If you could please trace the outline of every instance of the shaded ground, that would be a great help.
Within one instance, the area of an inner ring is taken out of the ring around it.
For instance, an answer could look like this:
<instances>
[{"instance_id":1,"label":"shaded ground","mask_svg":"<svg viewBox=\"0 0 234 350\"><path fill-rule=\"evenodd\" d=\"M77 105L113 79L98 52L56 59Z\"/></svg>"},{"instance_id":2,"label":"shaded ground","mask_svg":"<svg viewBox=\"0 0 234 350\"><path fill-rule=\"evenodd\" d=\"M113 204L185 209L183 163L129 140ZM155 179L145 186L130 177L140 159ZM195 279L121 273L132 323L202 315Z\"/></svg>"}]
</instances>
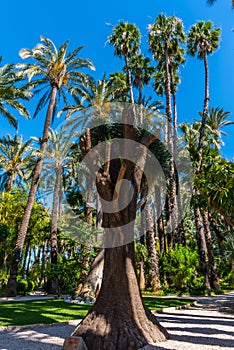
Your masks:
<instances>
[{"instance_id":1,"label":"shaded ground","mask_svg":"<svg viewBox=\"0 0 234 350\"><path fill-rule=\"evenodd\" d=\"M233 311L234 307L234 292L219 296L198 298L198 304L188 309L178 310L168 309L162 313L158 314L158 319L167 329L170 335L170 340L165 342L146 346L143 350L161 350L165 349L176 350L234 350L234 316ZM62 350L62 346L65 338L72 332L77 321L70 324L66 325L44 327L31 329L8 331L0 332L0 350L19 350L19 348L26 350Z\"/></svg>"}]
</instances>

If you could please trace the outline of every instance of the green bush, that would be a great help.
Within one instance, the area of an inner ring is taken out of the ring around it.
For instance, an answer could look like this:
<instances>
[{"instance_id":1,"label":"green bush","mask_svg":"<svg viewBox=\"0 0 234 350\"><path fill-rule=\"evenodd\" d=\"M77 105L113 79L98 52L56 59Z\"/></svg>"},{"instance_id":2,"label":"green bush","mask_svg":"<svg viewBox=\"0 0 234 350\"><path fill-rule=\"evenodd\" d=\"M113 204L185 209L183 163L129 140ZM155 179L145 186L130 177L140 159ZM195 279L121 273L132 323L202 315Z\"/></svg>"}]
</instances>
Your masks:
<instances>
[{"instance_id":1,"label":"green bush","mask_svg":"<svg viewBox=\"0 0 234 350\"><path fill-rule=\"evenodd\" d=\"M76 260L68 260L64 258L59 258L57 265L48 264L47 267L44 286L43 285L43 290L48 293L52 292L51 291L51 287L52 281L55 277L57 279L59 286L59 291L63 294L67 294L74 295L77 286L79 282L80 274L82 270L82 265L78 264Z\"/></svg>"},{"instance_id":2,"label":"green bush","mask_svg":"<svg viewBox=\"0 0 234 350\"><path fill-rule=\"evenodd\" d=\"M23 279L18 279L17 284L17 294L21 295L25 295L27 291L28 287L28 281Z\"/></svg>"},{"instance_id":3,"label":"green bush","mask_svg":"<svg viewBox=\"0 0 234 350\"><path fill-rule=\"evenodd\" d=\"M35 285L34 281L33 281L29 279L27 281L28 285L27 288L27 292L29 292L29 293L33 291L35 286Z\"/></svg>"},{"instance_id":4,"label":"green bush","mask_svg":"<svg viewBox=\"0 0 234 350\"><path fill-rule=\"evenodd\" d=\"M166 253L161 259L162 266L167 279L169 285L166 289L174 289L174 291L187 292L195 293L198 289L200 291L203 287L203 277L198 275L199 263L199 257L197 251L190 249L189 247L176 244L174 248Z\"/></svg>"}]
</instances>

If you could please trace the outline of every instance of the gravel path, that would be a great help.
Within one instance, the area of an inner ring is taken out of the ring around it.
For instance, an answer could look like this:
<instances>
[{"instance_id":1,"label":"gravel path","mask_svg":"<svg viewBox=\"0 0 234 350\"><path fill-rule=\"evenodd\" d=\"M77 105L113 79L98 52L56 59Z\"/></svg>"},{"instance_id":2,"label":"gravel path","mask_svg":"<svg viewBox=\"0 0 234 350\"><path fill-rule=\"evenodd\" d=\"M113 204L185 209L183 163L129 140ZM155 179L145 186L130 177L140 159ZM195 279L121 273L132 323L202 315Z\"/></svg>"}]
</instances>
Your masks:
<instances>
[{"instance_id":1,"label":"gravel path","mask_svg":"<svg viewBox=\"0 0 234 350\"><path fill-rule=\"evenodd\" d=\"M169 331L170 339L165 342L145 346L143 350L161 350L165 349L176 350L234 350L234 292L219 296L198 298L198 304L188 309L177 310L170 308L161 313L157 314L157 316L162 325ZM65 325L41 327L40 328L5 331L0 332L0 350L17 350L21 349L28 350L62 350L62 346L65 338L70 335L77 321L73 321Z\"/></svg>"}]
</instances>

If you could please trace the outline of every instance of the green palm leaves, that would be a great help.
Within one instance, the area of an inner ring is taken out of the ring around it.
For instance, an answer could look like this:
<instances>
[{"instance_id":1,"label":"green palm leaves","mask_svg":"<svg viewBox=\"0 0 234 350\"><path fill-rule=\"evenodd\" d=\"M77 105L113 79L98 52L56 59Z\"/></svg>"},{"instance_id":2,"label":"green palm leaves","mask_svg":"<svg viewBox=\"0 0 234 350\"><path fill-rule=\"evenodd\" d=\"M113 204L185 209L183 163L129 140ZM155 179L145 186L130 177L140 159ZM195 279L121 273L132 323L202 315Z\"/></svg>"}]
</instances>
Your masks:
<instances>
[{"instance_id":1,"label":"green palm leaves","mask_svg":"<svg viewBox=\"0 0 234 350\"><path fill-rule=\"evenodd\" d=\"M81 71L84 68L89 68L95 70L91 60L78 58L77 56L83 46L77 48L72 52L67 54L68 40L57 49L52 40L41 36L41 43L37 45L34 49L21 49L19 55L24 59L28 58L33 59L36 63L24 64L19 65L19 67L29 78L28 88L36 88L35 93L41 92L47 85L48 88L39 101L33 117L35 117L39 112L48 102L51 96L51 88L56 88L59 92L59 97L62 97L65 106L67 102L66 92L73 94L75 89L75 93L82 91L84 85L86 85L89 78L88 75ZM37 77L37 80L32 78Z\"/></svg>"},{"instance_id":2,"label":"green palm leaves","mask_svg":"<svg viewBox=\"0 0 234 350\"><path fill-rule=\"evenodd\" d=\"M1 182L1 186L6 188L7 191L10 191L15 181L20 185L28 181L32 171L33 165L35 165L35 152L30 144L31 140L23 142L22 136L18 137L16 134L13 139L9 134L7 136L2 138L0 144L0 159L1 167L0 165Z\"/></svg>"},{"instance_id":3,"label":"green palm leaves","mask_svg":"<svg viewBox=\"0 0 234 350\"><path fill-rule=\"evenodd\" d=\"M197 58L202 59L203 59L205 54L209 55L210 54L212 53L218 48L219 44L220 32L221 34L220 28L214 28L213 30L213 23L209 21L201 21L196 24L192 26L189 32L188 39L188 52L191 56L195 56L197 53Z\"/></svg>"},{"instance_id":4,"label":"green palm leaves","mask_svg":"<svg viewBox=\"0 0 234 350\"><path fill-rule=\"evenodd\" d=\"M113 30L113 34L109 36L109 43L114 46L115 49L114 54L120 57L127 56L129 57L134 55L138 53L139 51L140 37L140 33L138 29L135 24L133 24L126 22L120 22Z\"/></svg>"},{"instance_id":5,"label":"green palm leaves","mask_svg":"<svg viewBox=\"0 0 234 350\"><path fill-rule=\"evenodd\" d=\"M161 61L163 55L164 57L165 47L169 51L169 55L178 54L178 48L180 48L180 43L185 43L185 35L183 27L183 24L181 19L174 16L168 17L161 13L153 24L148 26L149 32L149 37L148 41L150 49L153 54L155 60Z\"/></svg>"},{"instance_id":6,"label":"green palm leaves","mask_svg":"<svg viewBox=\"0 0 234 350\"><path fill-rule=\"evenodd\" d=\"M12 64L7 64L0 67L0 114L5 117L11 126L17 128L17 121L14 115L11 111L12 108L27 118L29 118L29 113L23 104L19 101L20 99L25 100L29 100L32 95L26 88L22 87L17 87L15 84L23 80L23 76L21 73L16 71L16 66Z\"/></svg>"}]
</instances>

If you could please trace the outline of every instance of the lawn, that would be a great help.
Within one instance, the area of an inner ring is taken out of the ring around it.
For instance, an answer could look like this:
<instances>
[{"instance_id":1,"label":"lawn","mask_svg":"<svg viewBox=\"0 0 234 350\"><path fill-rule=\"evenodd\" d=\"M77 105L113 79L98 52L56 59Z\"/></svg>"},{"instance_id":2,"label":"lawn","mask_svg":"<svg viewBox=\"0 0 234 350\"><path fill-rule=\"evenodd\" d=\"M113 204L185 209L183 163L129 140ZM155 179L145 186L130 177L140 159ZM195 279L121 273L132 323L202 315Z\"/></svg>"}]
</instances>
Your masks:
<instances>
[{"instance_id":1,"label":"lawn","mask_svg":"<svg viewBox=\"0 0 234 350\"><path fill-rule=\"evenodd\" d=\"M46 324L56 322L63 322L71 320L83 318L91 307L89 304L74 304L66 303L60 299L55 300L46 300L14 302L0 302L0 326L19 325L37 324L40 323ZM182 300L174 298L166 298L144 297L145 304L152 310L156 310L167 307L182 305L191 302L191 300Z\"/></svg>"}]
</instances>

